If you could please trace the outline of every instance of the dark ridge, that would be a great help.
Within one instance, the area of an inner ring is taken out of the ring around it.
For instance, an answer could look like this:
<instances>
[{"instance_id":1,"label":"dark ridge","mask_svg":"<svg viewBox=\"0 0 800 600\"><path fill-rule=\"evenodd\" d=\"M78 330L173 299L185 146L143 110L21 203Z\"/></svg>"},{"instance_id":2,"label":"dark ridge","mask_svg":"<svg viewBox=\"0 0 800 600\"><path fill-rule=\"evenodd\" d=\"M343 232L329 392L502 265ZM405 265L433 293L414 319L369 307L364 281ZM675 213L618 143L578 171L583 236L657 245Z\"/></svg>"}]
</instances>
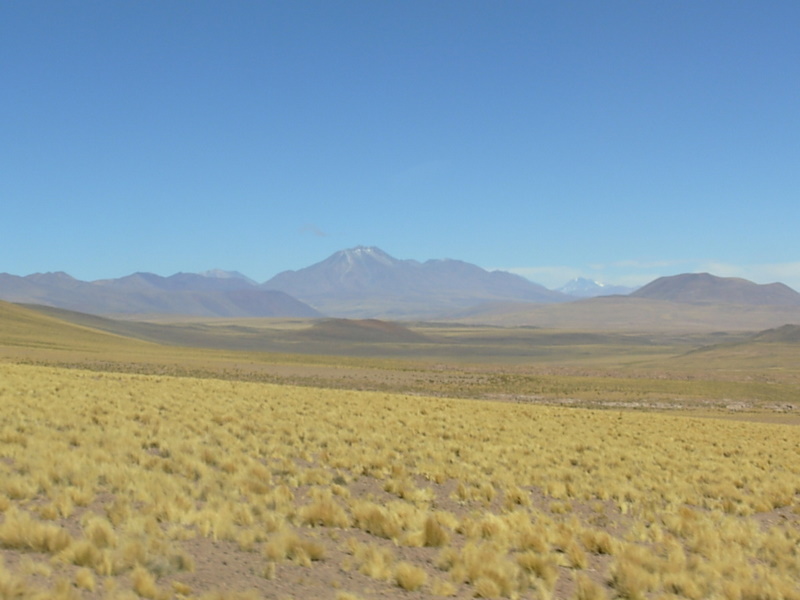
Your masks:
<instances>
[{"instance_id":1,"label":"dark ridge","mask_svg":"<svg viewBox=\"0 0 800 600\"><path fill-rule=\"evenodd\" d=\"M800 344L800 325L794 324L787 324L780 327L769 329L761 332L753 336L752 340L757 342L778 343Z\"/></svg>"},{"instance_id":2,"label":"dark ridge","mask_svg":"<svg viewBox=\"0 0 800 600\"><path fill-rule=\"evenodd\" d=\"M354 342L407 343L417 343L430 341L427 337L396 323L375 319L329 319L316 323L302 334L306 336L319 340L338 340Z\"/></svg>"}]
</instances>

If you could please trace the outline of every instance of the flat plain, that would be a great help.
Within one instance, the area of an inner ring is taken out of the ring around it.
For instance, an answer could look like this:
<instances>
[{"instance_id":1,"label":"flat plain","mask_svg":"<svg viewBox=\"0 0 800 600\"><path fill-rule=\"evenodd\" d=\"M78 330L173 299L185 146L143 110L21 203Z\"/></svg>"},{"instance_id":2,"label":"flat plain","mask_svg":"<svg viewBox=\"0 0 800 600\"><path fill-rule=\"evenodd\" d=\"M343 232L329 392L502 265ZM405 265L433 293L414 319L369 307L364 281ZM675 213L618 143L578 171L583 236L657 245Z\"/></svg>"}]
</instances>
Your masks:
<instances>
[{"instance_id":1,"label":"flat plain","mask_svg":"<svg viewBox=\"0 0 800 600\"><path fill-rule=\"evenodd\" d=\"M800 431L797 427L800 363L792 336L753 336L753 332L601 332L443 324L390 324L372 321L232 321L125 323L0 303L0 598L327 598L338 600L361 598L800 598Z\"/></svg>"}]
</instances>

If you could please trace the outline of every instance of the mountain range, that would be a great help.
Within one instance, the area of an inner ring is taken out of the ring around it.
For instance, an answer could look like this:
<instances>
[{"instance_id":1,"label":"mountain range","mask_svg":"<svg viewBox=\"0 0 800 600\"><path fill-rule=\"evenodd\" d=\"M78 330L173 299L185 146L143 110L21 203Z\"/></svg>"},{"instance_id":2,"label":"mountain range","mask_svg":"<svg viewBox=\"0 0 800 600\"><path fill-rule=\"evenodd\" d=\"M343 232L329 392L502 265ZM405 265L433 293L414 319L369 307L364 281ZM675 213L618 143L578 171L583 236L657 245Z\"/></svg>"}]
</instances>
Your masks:
<instances>
[{"instance_id":1,"label":"mountain range","mask_svg":"<svg viewBox=\"0 0 800 600\"><path fill-rule=\"evenodd\" d=\"M18 276L0 273L0 300L37 304L94 314L115 315L164 315L177 314L201 317L322 317L413 319L490 318L510 312L523 313L530 307L575 304L578 297L589 309L612 306L618 297L607 294L627 294L630 289L609 287L586 279L574 280L557 292L505 271L489 271L461 260L441 259L422 262L394 258L378 248L361 246L334 253L327 259L297 271L285 271L260 284L237 272L214 270L198 274L181 272L165 278L151 273L135 273L121 278L84 282L62 272ZM769 307L800 307L800 293L780 283L761 285L743 279L718 277L703 273L662 277L624 297L639 306L648 301L702 305L735 305Z\"/></svg>"},{"instance_id":2,"label":"mountain range","mask_svg":"<svg viewBox=\"0 0 800 600\"><path fill-rule=\"evenodd\" d=\"M584 298L613 295L628 295L637 288L609 285L582 277L571 280L556 291L575 297Z\"/></svg>"},{"instance_id":3,"label":"mountain range","mask_svg":"<svg viewBox=\"0 0 800 600\"><path fill-rule=\"evenodd\" d=\"M431 260L421 263L414 260L400 260L392 257L378 248L361 246L337 252L324 261L299 270L282 272L262 285L264 289L279 290L310 304L323 313L346 317L370 317L374 316L405 318L412 316L425 318L442 316L457 310L485 302L504 300L545 303L570 301L570 296L547 289L520 276L502 271L488 271L469 263L452 259Z\"/></svg>"},{"instance_id":4,"label":"mountain range","mask_svg":"<svg viewBox=\"0 0 800 600\"><path fill-rule=\"evenodd\" d=\"M38 304L93 314L119 315L176 314L203 317L272 317L276 316L295 317L319 317L320 313L306 304L280 291L262 289L242 278L224 278L182 273L167 277L146 273L136 273L122 278L87 282L75 279L62 271L22 277L0 273L0 298L11 302Z\"/></svg>"}]
</instances>

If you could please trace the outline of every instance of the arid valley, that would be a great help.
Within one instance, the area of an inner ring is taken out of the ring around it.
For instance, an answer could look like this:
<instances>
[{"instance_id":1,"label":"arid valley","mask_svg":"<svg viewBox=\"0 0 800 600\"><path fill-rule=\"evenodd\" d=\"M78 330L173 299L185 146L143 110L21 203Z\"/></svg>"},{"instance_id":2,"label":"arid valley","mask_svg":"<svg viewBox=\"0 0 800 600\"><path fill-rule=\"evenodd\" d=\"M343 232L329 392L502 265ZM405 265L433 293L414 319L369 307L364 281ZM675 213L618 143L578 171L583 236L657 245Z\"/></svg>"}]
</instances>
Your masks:
<instances>
[{"instance_id":1,"label":"arid valley","mask_svg":"<svg viewBox=\"0 0 800 600\"><path fill-rule=\"evenodd\" d=\"M760 331L607 331L346 319L205 319L116 320L48 308L0 303L0 403L4 417L0 434L0 598L218 599L521 598L800 598L800 466L798 326Z\"/></svg>"}]
</instances>

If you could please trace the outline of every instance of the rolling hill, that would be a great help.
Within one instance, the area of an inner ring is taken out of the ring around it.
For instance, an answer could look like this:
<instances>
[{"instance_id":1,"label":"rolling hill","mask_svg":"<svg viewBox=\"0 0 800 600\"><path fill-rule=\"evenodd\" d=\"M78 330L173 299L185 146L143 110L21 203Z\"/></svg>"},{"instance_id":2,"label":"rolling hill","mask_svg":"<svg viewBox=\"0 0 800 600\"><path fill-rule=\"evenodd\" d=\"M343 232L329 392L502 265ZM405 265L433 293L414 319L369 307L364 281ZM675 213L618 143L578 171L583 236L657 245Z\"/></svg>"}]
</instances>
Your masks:
<instances>
[{"instance_id":1,"label":"rolling hill","mask_svg":"<svg viewBox=\"0 0 800 600\"><path fill-rule=\"evenodd\" d=\"M796 371L798 363L797 358L800 345L800 324L787 324L755 333L743 339L730 342L705 345L669 359L667 364L671 367L691 367L696 368L701 364L703 369L736 372L757 369L768 370L771 378Z\"/></svg>"},{"instance_id":2,"label":"rolling hill","mask_svg":"<svg viewBox=\"0 0 800 600\"><path fill-rule=\"evenodd\" d=\"M800 294L782 283L758 284L744 279L719 277L706 273L694 273L659 278L630 294L631 297L684 303L729 304L764 306L800 306Z\"/></svg>"},{"instance_id":3,"label":"rolling hill","mask_svg":"<svg viewBox=\"0 0 800 600\"><path fill-rule=\"evenodd\" d=\"M652 331L667 332L758 331L800 321L800 305L748 305L725 303L690 303L630 296L607 296L559 304L535 304L515 302L490 303L469 309L453 315L452 320L461 322L505 326L532 326L548 328L595 331Z\"/></svg>"},{"instance_id":4,"label":"rolling hill","mask_svg":"<svg viewBox=\"0 0 800 600\"><path fill-rule=\"evenodd\" d=\"M336 340L346 342L399 343L419 343L429 341L427 337L400 324L374 319L361 319L357 320L345 319L327 319L316 323L300 334L304 338L316 340Z\"/></svg>"},{"instance_id":5,"label":"rolling hill","mask_svg":"<svg viewBox=\"0 0 800 600\"><path fill-rule=\"evenodd\" d=\"M32 308L0 301L0 346L4 346L37 349L53 349L101 351L110 347L117 348L123 347L143 349L150 345L146 342L128 337L123 332L117 333L98 329L91 326L63 319L56 315L50 315Z\"/></svg>"},{"instance_id":6,"label":"rolling hill","mask_svg":"<svg viewBox=\"0 0 800 600\"><path fill-rule=\"evenodd\" d=\"M782 326L763 331L752 337L753 342L774 343L800 344L800 325L794 324L787 324Z\"/></svg>"}]
</instances>

